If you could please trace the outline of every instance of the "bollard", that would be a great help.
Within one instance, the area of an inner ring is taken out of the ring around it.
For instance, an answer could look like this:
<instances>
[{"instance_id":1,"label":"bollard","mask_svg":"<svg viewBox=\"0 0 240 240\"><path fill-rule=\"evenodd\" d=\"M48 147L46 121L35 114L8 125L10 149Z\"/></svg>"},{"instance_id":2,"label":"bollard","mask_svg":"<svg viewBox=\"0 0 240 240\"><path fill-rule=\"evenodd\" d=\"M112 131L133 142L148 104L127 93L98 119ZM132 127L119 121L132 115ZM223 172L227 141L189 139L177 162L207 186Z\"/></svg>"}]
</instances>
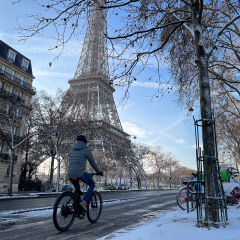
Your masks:
<instances>
[{"instance_id":1,"label":"bollard","mask_svg":"<svg viewBox=\"0 0 240 240\"><path fill-rule=\"evenodd\" d=\"M22 196L24 193L24 189L23 187Z\"/></svg>"}]
</instances>

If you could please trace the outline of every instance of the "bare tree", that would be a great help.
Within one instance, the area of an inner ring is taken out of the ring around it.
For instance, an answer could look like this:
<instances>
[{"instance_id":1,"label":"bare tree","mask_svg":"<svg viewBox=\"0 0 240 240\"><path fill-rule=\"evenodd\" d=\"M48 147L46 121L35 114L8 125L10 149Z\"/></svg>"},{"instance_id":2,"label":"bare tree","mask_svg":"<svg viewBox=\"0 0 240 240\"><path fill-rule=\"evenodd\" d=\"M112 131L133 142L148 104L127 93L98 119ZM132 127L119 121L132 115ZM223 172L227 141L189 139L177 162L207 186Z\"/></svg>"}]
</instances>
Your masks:
<instances>
[{"instance_id":1,"label":"bare tree","mask_svg":"<svg viewBox=\"0 0 240 240\"><path fill-rule=\"evenodd\" d=\"M60 155L67 161L68 157L67 154L71 147L74 142L77 135L82 133L84 127L81 124L82 119L79 112L72 113L75 109L74 101L76 101L71 92L67 91L63 91L59 89L54 97L43 91L40 92L35 98L33 102L32 117L31 117L33 124L31 131L40 133L41 135L32 139L33 143L31 147L30 158L35 159L39 159L38 165L42 162L51 157L50 186L53 182L54 162L56 158L56 146ZM64 164L66 169L66 164Z\"/></svg>"},{"instance_id":2,"label":"bare tree","mask_svg":"<svg viewBox=\"0 0 240 240\"><path fill-rule=\"evenodd\" d=\"M174 159L172 158L174 157L172 157L168 158L165 162L165 166L164 169L165 167L164 175L169 178L169 183L171 189L172 187L172 178L177 174L180 167L179 162Z\"/></svg>"},{"instance_id":3,"label":"bare tree","mask_svg":"<svg viewBox=\"0 0 240 240\"><path fill-rule=\"evenodd\" d=\"M145 157L146 159L146 157L150 150L150 147L146 145L142 144L132 143L131 146L131 148L129 148L128 155L125 156L127 156L126 161L128 161L128 165L130 165L132 170L135 172L137 180L138 188L141 189L141 177L144 179L146 188L147 190L147 185L146 174L143 167L142 162Z\"/></svg>"},{"instance_id":4,"label":"bare tree","mask_svg":"<svg viewBox=\"0 0 240 240\"><path fill-rule=\"evenodd\" d=\"M156 146L154 149L155 160L155 164L157 169L158 176L157 174L157 185L158 187L160 182L161 176L162 174L163 176L163 170L165 166L166 155L163 151L163 148L160 146Z\"/></svg>"},{"instance_id":5,"label":"bare tree","mask_svg":"<svg viewBox=\"0 0 240 240\"><path fill-rule=\"evenodd\" d=\"M220 82L219 85L218 91L215 91L212 99L214 111L217 121L217 134L218 146L220 150L221 161L223 161L226 152L231 152L231 157L235 162L239 164L239 143L240 143L238 126L240 121L239 103L239 97L238 93L234 90L232 90L224 84ZM229 73L228 78L235 78L235 76Z\"/></svg>"},{"instance_id":6,"label":"bare tree","mask_svg":"<svg viewBox=\"0 0 240 240\"><path fill-rule=\"evenodd\" d=\"M189 177L190 177L192 172L196 172L197 171L180 165L171 152L166 153L162 147L160 146L156 146L152 148L151 148L148 154L146 154L150 156L144 160L148 161L148 165L145 165L145 169L147 166L153 170L149 173L146 168L147 176L147 177L153 181L151 182L154 182L156 178L157 186L160 186L160 182L163 183L162 180L165 179L165 183L166 185L168 179L169 181L170 189L172 186L172 182L174 178L175 182L175 186L177 185L181 185L182 183L182 178Z\"/></svg>"}]
</instances>

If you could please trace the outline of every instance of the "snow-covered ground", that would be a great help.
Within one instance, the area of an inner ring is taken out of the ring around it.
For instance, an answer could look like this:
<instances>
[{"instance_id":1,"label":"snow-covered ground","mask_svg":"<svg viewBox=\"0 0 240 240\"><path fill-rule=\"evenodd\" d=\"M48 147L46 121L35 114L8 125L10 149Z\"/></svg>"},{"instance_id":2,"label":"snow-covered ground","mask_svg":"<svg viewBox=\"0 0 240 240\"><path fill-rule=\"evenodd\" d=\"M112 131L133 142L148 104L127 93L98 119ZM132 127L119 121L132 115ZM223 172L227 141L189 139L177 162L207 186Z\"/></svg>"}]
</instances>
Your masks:
<instances>
[{"instance_id":1,"label":"snow-covered ground","mask_svg":"<svg viewBox=\"0 0 240 240\"><path fill-rule=\"evenodd\" d=\"M215 239L220 240L234 240L239 239L240 233L240 208L235 206L228 207L229 224L225 228L221 227L217 229L213 227L209 230L206 228L200 228L196 227L197 219L196 210L187 214L187 211L184 211L177 207L172 211L167 211L156 216L150 219L120 230L98 239L99 240L105 240L109 239L114 240L157 240L161 239L168 240L184 240L188 239L201 240Z\"/></svg>"},{"instance_id":2,"label":"snow-covered ground","mask_svg":"<svg viewBox=\"0 0 240 240\"><path fill-rule=\"evenodd\" d=\"M167 211L156 216L115 232L98 239L99 240L157 240L161 239L168 240L184 240L188 239L201 240L215 239L222 240L235 240L239 238L240 234L240 204L238 207L234 206L228 206L228 212L229 224L225 228L221 227L217 229L213 227L209 230L206 228L199 228L196 226L197 222L196 210L187 214L187 211L181 210L178 206L172 211ZM15 211L8 211L0 213L0 218L5 217L3 224L9 225L8 223L20 221L20 219L36 217L46 217L51 216L53 211L50 207L43 209L31 209L21 212L21 210ZM112 202L105 202L104 205L107 205L117 203L114 201ZM18 218L18 219L12 219L13 215ZM134 199L130 199L126 201L131 201ZM122 201L121 200L116 202L124 202Z\"/></svg>"}]
</instances>

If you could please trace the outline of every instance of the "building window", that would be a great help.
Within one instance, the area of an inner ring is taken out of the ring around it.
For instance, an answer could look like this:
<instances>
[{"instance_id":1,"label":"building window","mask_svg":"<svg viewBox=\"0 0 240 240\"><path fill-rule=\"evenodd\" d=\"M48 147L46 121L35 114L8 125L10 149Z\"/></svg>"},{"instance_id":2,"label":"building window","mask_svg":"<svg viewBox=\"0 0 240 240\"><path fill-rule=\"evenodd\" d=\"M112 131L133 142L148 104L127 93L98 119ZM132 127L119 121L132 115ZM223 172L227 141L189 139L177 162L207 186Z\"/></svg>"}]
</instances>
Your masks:
<instances>
[{"instance_id":1,"label":"building window","mask_svg":"<svg viewBox=\"0 0 240 240\"><path fill-rule=\"evenodd\" d=\"M10 171L10 167L9 165L6 169L6 175L4 176L9 177Z\"/></svg>"},{"instance_id":2,"label":"building window","mask_svg":"<svg viewBox=\"0 0 240 240\"><path fill-rule=\"evenodd\" d=\"M24 99L25 94L24 93L20 91L19 94L19 96L23 101Z\"/></svg>"},{"instance_id":3,"label":"building window","mask_svg":"<svg viewBox=\"0 0 240 240\"><path fill-rule=\"evenodd\" d=\"M21 80L20 84L23 86L26 79L24 76L21 76Z\"/></svg>"},{"instance_id":4,"label":"building window","mask_svg":"<svg viewBox=\"0 0 240 240\"><path fill-rule=\"evenodd\" d=\"M8 61L12 63L15 61L16 54L13 50L9 49L8 54Z\"/></svg>"},{"instance_id":5,"label":"building window","mask_svg":"<svg viewBox=\"0 0 240 240\"><path fill-rule=\"evenodd\" d=\"M15 81L15 73L16 75L15 71L12 70L11 79L13 81Z\"/></svg>"},{"instance_id":6,"label":"building window","mask_svg":"<svg viewBox=\"0 0 240 240\"><path fill-rule=\"evenodd\" d=\"M5 73L6 69L6 66L4 65L2 65L1 73Z\"/></svg>"},{"instance_id":7,"label":"building window","mask_svg":"<svg viewBox=\"0 0 240 240\"><path fill-rule=\"evenodd\" d=\"M4 82L3 84L0 80L0 89L4 89Z\"/></svg>"},{"instance_id":8,"label":"building window","mask_svg":"<svg viewBox=\"0 0 240 240\"><path fill-rule=\"evenodd\" d=\"M9 52L9 61L12 62L14 61L14 54L11 52Z\"/></svg>"},{"instance_id":9,"label":"building window","mask_svg":"<svg viewBox=\"0 0 240 240\"><path fill-rule=\"evenodd\" d=\"M7 105L7 107L6 114L10 114L11 109L11 105Z\"/></svg>"},{"instance_id":10,"label":"building window","mask_svg":"<svg viewBox=\"0 0 240 240\"><path fill-rule=\"evenodd\" d=\"M16 118L21 118L22 114L22 110L18 108L16 112Z\"/></svg>"},{"instance_id":11,"label":"building window","mask_svg":"<svg viewBox=\"0 0 240 240\"><path fill-rule=\"evenodd\" d=\"M1 144L0 147L0 153L3 153L4 145Z\"/></svg>"},{"instance_id":12,"label":"building window","mask_svg":"<svg viewBox=\"0 0 240 240\"><path fill-rule=\"evenodd\" d=\"M24 98L26 106L27 104L28 106L28 95L25 94Z\"/></svg>"},{"instance_id":13,"label":"building window","mask_svg":"<svg viewBox=\"0 0 240 240\"><path fill-rule=\"evenodd\" d=\"M27 71L29 63L29 61L23 58L22 61L22 69L25 71Z\"/></svg>"},{"instance_id":14,"label":"building window","mask_svg":"<svg viewBox=\"0 0 240 240\"><path fill-rule=\"evenodd\" d=\"M9 92L13 94L14 94L15 90L15 88L11 86Z\"/></svg>"},{"instance_id":15,"label":"building window","mask_svg":"<svg viewBox=\"0 0 240 240\"><path fill-rule=\"evenodd\" d=\"M4 82L3 84L0 80L0 94L4 94Z\"/></svg>"},{"instance_id":16,"label":"building window","mask_svg":"<svg viewBox=\"0 0 240 240\"><path fill-rule=\"evenodd\" d=\"M17 127L13 127L13 135L18 136L19 134L19 128Z\"/></svg>"},{"instance_id":17,"label":"building window","mask_svg":"<svg viewBox=\"0 0 240 240\"><path fill-rule=\"evenodd\" d=\"M17 101L22 102L24 101L25 95L24 93L20 91L19 94L19 95L17 99Z\"/></svg>"}]
</instances>

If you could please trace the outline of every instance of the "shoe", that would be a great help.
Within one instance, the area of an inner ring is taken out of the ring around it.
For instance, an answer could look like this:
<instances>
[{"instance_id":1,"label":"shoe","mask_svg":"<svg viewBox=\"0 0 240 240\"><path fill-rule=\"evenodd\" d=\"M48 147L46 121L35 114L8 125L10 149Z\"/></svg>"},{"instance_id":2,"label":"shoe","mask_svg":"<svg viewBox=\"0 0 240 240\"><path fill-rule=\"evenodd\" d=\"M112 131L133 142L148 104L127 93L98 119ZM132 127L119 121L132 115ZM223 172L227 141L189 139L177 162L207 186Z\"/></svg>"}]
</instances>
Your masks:
<instances>
[{"instance_id":1,"label":"shoe","mask_svg":"<svg viewBox=\"0 0 240 240\"><path fill-rule=\"evenodd\" d=\"M82 200L79 205L82 207L85 212L87 212L87 202L86 202Z\"/></svg>"}]
</instances>

